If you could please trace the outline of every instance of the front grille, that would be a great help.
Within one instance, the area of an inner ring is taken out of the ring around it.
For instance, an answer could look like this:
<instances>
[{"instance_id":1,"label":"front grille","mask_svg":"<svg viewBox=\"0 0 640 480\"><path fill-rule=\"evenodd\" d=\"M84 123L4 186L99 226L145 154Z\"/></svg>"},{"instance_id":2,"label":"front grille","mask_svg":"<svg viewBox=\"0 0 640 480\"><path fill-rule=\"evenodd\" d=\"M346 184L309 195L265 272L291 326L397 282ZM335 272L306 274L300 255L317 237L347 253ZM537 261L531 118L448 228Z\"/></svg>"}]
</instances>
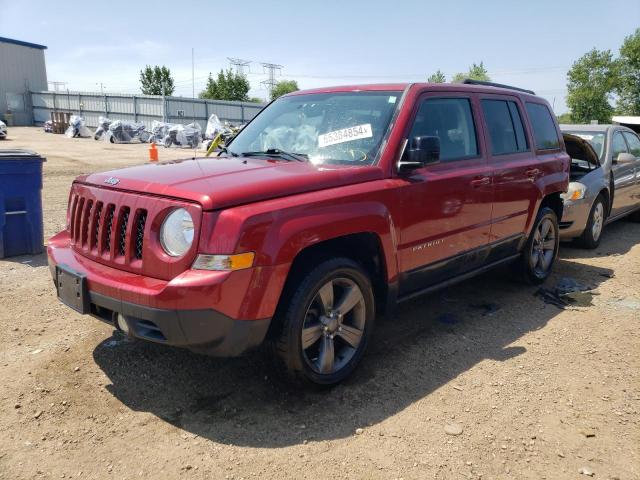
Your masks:
<instances>
[{"instance_id":1,"label":"front grille","mask_svg":"<svg viewBox=\"0 0 640 480\"><path fill-rule=\"evenodd\" d=\"M134 257L137 259L142 259L143 254L144 231L146 222L147 214L147 210L142 210L138 213L137 220L135 226L135 246Z\"/></svg>"},{"instance_id":2,"label":"front grille","mask_svg":"<svg viewBox=\"0 0 640 480\"><path fill-rule=\"evenodd\" d=\"M69 201L68 228L71 245L75 252L102 264L134 273L141 273L154 278L169 279L174 277L176 273L188 269L193 261L193 252L179 259L173 260L174 266L169 270L160 262L153 262L156 254L162 256L161 248L156 252L153 244L148 237L157 228L167 214L179 205L189 209L196 215L200 215L199 207L171 199L145 197L141 195L125 192L115 192L108 189L75 184Z\"/></svg>"}]
</instances>

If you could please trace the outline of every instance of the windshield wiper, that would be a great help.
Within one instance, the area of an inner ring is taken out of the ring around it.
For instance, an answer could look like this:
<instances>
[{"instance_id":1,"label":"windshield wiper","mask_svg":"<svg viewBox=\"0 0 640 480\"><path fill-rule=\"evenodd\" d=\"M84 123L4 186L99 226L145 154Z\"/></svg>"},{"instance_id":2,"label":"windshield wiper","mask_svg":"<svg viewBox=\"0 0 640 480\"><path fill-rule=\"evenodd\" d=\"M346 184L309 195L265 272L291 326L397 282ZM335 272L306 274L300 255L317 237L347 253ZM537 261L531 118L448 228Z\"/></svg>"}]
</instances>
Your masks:
<instances>
[{"instance_id":1,"label":"windshield wiper","mask_svg":"<svg viewBox=\"0 0 640 480\"><path fill-rule=\"evenodd\" d=\"M256 156L275 156L287 160L292 160L304 162L308 162L308 155L304 154L286 152L275 148L270 148L264 151L245 152L240 155L245 157Z\"/></svg>"},{"instance_id":2,"label":"windshield wiper","mask_svg":"<svg viewBox=\"0 0 640 480\"><path fill-rule=\"evenodd\" d=\"M219 148L221 153L224 153L233 157L237 157L240 156L236 153L229 151L226 146L221 146L217 148Z\"/></svg>"}]
</instances>

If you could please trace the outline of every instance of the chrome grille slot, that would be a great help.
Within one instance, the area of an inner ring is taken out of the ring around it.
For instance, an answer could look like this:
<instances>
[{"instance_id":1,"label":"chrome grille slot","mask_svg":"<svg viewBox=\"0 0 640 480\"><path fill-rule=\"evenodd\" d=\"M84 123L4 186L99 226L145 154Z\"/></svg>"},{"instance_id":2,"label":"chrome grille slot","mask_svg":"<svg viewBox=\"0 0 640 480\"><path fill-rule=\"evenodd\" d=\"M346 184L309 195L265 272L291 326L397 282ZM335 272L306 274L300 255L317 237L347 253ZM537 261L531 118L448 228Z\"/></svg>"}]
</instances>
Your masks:
<instances>
[{"instance_id":1,"label":"chrome grille slot","mask_svg":"<svg viewBox=\"0 0 640 480\"><path fill-rule=\"evenodd\" d=\"M124 256L126 251L126 237L129 215L130 211L129 207L123 207L122 210L121 216L118 240L118 255Z\"/></svg>"},{"instance_id":2,"label":"chrome grille slot","mask_svg":"<svg viewBox=\"0 0 640 480\"><path fill-rule=\"evenodd\" d=\"M88 240L89 223L91 218L91 213L93 205L93 201L88 199L85 203L84 208L82 213L81 226L81 233L80 242L83 247L87 244Z\"/></svg>"},{"instance_id":3,"label":"chrome grille slot","mask_svg":"<svg viewBox=\"0 0 640 480\"><path fill-rule=\"evenodd\" d=\"M134 233L135 237L134 254L135 259L143 259L143 254L144 232L146 222L147 214L147 210L139 210L137 216L135 224L135 229Z\"/></svg>"},{"instance_id":4,"label":"chrome grille slot","mask_svg":"<svg viewBox=\"0 0 640 480\"><path fill-rule=\"evenodd\" d=\"M97 202L94 215L94 220L93 227L92 236L90 244L90 248L97 248L98 244L100 228L100 223L103 206L103 202Z\"/></svg>"},{"instance_id":5,"label":"chrome grille slot","mask_svg":"<svg viewBox=\"0 0 640 480\"><path fill-rule=\"evenodd\" d=\"M104 252L110 252L111 248L111 241L113 230L113 224L115 208L114 204L109 204L107 211L107 215L105 223L105 229L106 229L104 242Z\"/></svg>"}]
</instances>

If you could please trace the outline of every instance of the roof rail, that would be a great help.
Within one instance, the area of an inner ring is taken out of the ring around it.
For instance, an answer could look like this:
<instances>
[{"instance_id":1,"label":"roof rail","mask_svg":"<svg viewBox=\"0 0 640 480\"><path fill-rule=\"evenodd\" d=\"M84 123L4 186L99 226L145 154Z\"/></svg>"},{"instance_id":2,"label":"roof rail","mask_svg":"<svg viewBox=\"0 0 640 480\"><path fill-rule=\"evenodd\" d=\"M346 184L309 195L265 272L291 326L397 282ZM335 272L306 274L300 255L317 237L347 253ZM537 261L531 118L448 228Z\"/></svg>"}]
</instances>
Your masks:
<instances>
[{"instance_id":1,"label":"roof rail","mask_svg":"<svg viewBox=\"0 0 640 480\"><path fill-rule=\"evenodd\" d=\"M465 84L478 85L495 87L502 88L510 89L530 94L535 95L534 91L513 86L497 83L486 81L476 80L467 78L461 83Z\"/></svg>"}]
</instances>

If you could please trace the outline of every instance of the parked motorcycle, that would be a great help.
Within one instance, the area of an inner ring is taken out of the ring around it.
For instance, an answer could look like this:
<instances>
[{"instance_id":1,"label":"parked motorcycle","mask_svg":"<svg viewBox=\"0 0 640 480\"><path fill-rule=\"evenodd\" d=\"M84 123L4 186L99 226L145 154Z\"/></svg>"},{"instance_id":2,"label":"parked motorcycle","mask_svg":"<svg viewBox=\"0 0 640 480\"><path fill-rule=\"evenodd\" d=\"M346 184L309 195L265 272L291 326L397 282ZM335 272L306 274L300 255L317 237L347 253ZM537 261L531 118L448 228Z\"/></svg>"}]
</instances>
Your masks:
<instances>
[{"instance_id":1,"label":"parked motorcycle","mask_svg":"<svg viewBox=\"0 0 640 480\"><path fill-rule=\"evenodd\" d=\"M158 144L163 144L164 140L169 134L169 129L175 125L168 123L155 120L152 123L151 131L151 135L149 141Z\"/></svg>"},{"instance_id":2,"label":"parked motorcycle","mask_svg":"<svg viewBox=\"0 0 640 480\"><path fill-rule=\"evenodd\" d=\"M69 126L65 132L65 135L69 138L87 138L91 137L91 132L86 126L84 120L81 116L77 115L71 115L69 121Z\"/></svg>"},{"instance_id":3,"label":"parked motorcycle","mask_svg":"<svg viewBox=\"0 0 640 480\"><path fill-rule=\"evenodd\" d=\"M145 125L142 123L137 123L133 122L116 120L110 123L108 130L107 137L110 143L130 143L137 140L142 143L146 143L149 139L150 135L145 129Z\"/></svg>"},{"instance_id":4,"label":"parked motorcycle","mask_svg":"<svg viewBox=\"0 0 640 480\"><path fill-rule=\"evenodd\" d=\"M112 121L105 117L101 116L100 115L98 122L98 126L96 129L94 133L94 140L99 140L104 135L108 133L109 127L112 122Z\"/></svg>"},{"instance_id":5,"label":"parked motorcycle","mask_svg":"<svg viewBox=\"0 0 640 480\"><path fill-rule=\"evenodd\" d=\"M2 121L0 121L0 139L5 139L7 135L7 128L6 124Z\"/></svg>"},{"instance_id":6,"label":"parked motorcycle","mask_svg":"<svg viewBox=\"0 0 640 480\"><path fill-rule=\"evenodd\" d=\"M195 149L198 147L201 141L201 129L198 123L192 123L187 125L183 125L179 124L171 126L168 130L168 135L163 140L163 145L167 148L173 145L181 147L187 147Z\"/></svg>"}]
</instances>

